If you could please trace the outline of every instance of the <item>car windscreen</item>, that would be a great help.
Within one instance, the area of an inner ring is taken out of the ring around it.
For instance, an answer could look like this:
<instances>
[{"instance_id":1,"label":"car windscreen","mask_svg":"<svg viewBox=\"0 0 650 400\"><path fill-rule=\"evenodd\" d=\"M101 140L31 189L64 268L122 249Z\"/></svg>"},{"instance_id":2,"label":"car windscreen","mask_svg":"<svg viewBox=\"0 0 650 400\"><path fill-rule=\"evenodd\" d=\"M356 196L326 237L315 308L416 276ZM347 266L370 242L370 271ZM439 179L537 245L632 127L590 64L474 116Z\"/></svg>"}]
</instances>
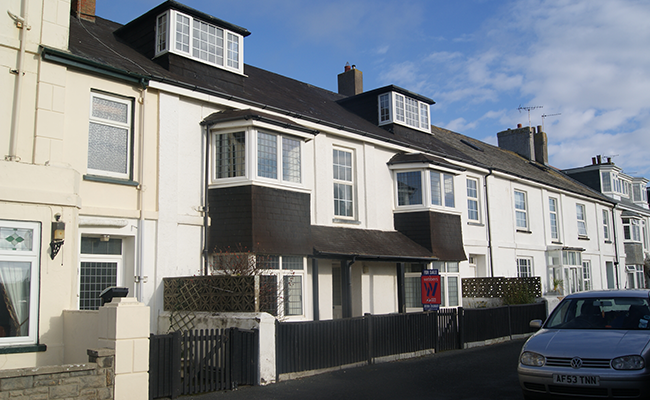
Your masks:
<instances>
[{"instance_id":1,"label":"car windscreen","mask_svg":"<svg viewBox=\"0 0 650 400\"><path fill-rule=\"evenodd\" d=\"M631 330L650 329L650 309L647 298L633 298L629 297L621 298L596 297L592 298L584 298L564 299L551 314L545 325L546 329L618 329Z\"/></svg>"}]
</instances>

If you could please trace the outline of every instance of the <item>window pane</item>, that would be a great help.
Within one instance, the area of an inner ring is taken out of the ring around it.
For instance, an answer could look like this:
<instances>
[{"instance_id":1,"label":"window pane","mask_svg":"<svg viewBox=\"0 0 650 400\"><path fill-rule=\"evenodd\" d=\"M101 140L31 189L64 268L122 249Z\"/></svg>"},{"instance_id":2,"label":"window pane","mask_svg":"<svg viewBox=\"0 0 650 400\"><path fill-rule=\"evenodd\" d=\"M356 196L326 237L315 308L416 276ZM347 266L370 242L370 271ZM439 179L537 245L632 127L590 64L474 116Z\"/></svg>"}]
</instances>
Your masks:
<instances>
[{"instance_id":1,"label":"window pane","mask_svg":"<svg viewBox=\"0 0 650 400\"><path fill-rule=\"evenodd\" d=\"M447 277L448 285L448 294L449 302L448 307L455 307L459 305L459 299L458 292L459 294L458 283L458 277Z\"/></svg>"},{"instance_id":2,"label":"window pane","mask_svg":"<svg viewBox=\"0 0 650 400\"><path fill-rule=\"evenodd\" d=\"M239 69L239 37L228 32L228 66L232 68Z\"/></svg>"},{"instance_id":3,"label":"window pane","mask_svg":"<svg viewBox=\"0 0 650 400\"><path fill-rule=\"evenodd\" d=\"M402 206L407 205L415 205L422 204L421 175L420 171L413 171L411 172L397 173L398 197L398 205Z\"/></svg>"},{"instance_id":4,"label":"window pane","mask_svg":"<svg viewBox=\"0 0 650 400\"><path fill-rule=\"evenodd\" d=\"M458 262L454 262L450 261L446 263L447 265L447 272L459 272L459 264Z\"/></svg>"},{"instance_id":5,"label":"window pane","mask_svg":"<svg viewBox=\"0 0 650 400\"><path fill-rule=\"evenodd\" d=\"M453 176L445 174L444 175L444 179L445 201L445 207L455 207L454 192Z\"/></svg>"},{"instance_id":6,"label":"window pane","mask_svg":"<svg viewBox=\"0 0 650 400\"><path fill-rule=\"evenodd\" d=\"M395 106L396 120L401 122L405 122L404 97L404 96L396 94L395 97Z\"/></svg>"},{"instance_id":7,"label":"window pane","mask_svg":"<svg viewBox=\"0 0 650 400\"><path fill-rule=\"evenodd\" d=\"M389 95L388 94L384 94L379 97L380 115L380 122L390 121Z\"/></svg>"},{"instance_id":8,"label":"window pane","mask_svg":"<svg viewBox=\"0 0 650 400\"><path fill-rule=\"evenodd\" d=\"M422 308L421 290L421 277L405 277L404 285L405 293L405 302L407 308Z\"/></svg>"},{"instance_id":9,"label":"window pane","mask_svg":"<svg viewBox=\"0 0 650 400\"><path fill-rule=\"evenodd\" d=\"M263 177L277 179L277 140L276 136L262 132L258 132L258 176Z\"/></svg>"},{"instance_id":10,"label":"window pane","mask_svg":"<svg viewBox=\"0 0 650 400\"><path fill-rule=\"evenodd\" d=\"M433 205L442 205L442 202L440 174L432 171L430 174L432 198L431 201Z\"/></svg>"},{"instance_id":11,"label":"window pane","mask_svg":"<svg viewBox=\"0 0 650 400\"><path fill-rule=\"evenodd\" d=\"M80 310L97 310L101 305L101 300L98 295L106 288L117 285L117 262L82 262L80 274L79 307Z\"/></svg>"},{"instance_id":12,"label":"window pane","mask_svg":"<svg viewBox=\"0 0 650 400\"><path fill-rule=\"evenodd\" d=\"M578 229L578 234L582 236L586 236L587 234L585 218L585 212L584 205L578 204L576 206Z\"/></svg>"},{"instance_id":13,"label":"window pane","mask_svg":"<svg viewBox=\"0 0 650 400\"><path fill-rule=\"evenodd\" d=\"M168 15L166 14L158 17L157 30L157 46L156 51L159 52L167 50L167 21Z\"/></svg>"},{"instance_id":14,"label":"window pane","mask_svg":"<svg viewBox=\"0 0 650 400\"><path fill-rule=\"evenodd\" d=\"M245 132L237 132L235 133L215 134L216 163L216 167L215 176L217 179L222 178L245 176Z\"/></svg>"},{"instance_id":15,"label":"window pane","mask_svg":"<svg viewBox=\"0 0 650 400\"><path fill-rule=\"evenodd\" d=\"M190 28L190 19L187 17L176 13L176 49L189 54Z\"/></svg>"},{"instance_id":16,"label":"window pane","mask_svg":"<svg viewBox=\"0 0 650 400\"><path fill-rule=\"evenodd\" d=\"M297 256L283 256L282 259L282 269L285 270L302 270L303 268L303 257Z\"/></svg>"},{"instance_id":17,"label":"window pane","mask_svg":"<svg viewBox=\"0 0 650 400\"><path fill-rule=\"evenodd\" d=\"M420 127L426 129L430 129L428 113L429 109L427 105L423 103L420 103Z\"/></svg>"},{"instance_id":18,"label":"window pane","mask_svg":"<svg viewBox=\"0 0 650 400\"><path fill-rule=\"evenodd\" d=\"M335 211L335 215L342 216L346 216L350 217L353 216L352 209L352 186L338 183L334 183L334 195Z\"/></svg>"},{"instance_id":19,"label":"window pane","mask_svg":"<svg viewBox=\"0 0 650 400\"><path fill-rule=\"evenodd\" d=\"M519 228L527 228L526 200L525 193L516 191L514 192L515 198L516 220L516 226Z\"/></svg>"},{"instance_id":20,"label":"window pane","mask_svg":"<svg viewBox=\"0 0 650 400\"><path fill-rule=\"evenodd\" d=\"M476 180L472 179L466 179L467 188L468 218L470 220L479 221L478 206L478 187L477 189L478 184Z\"/></svg>"},{"instance_id":21,"label":"window pane","mask_svg":"<svg viewBox=\"0 0 650 400\"><path fill-rule=\"evenodd\" d=\"M113 255L122 255L122 239L110 239L106 241L101 239L97 237L81 237L81 254L90 254Z\"/></svg>"},{"instance_id":22,"label":"window pane","mask_svg":"<svg viewBox=\"0 0 650 400\"><path fill-rule=\"evenodd\" d=\"M406 96L405 101L405 110L406 124L410 126L419 127L419 114L418 116L419 111L418 102L414 99Z\"/></svg>"},{"instance_id":23,"label":"window pane","mask_svg":"<svg viewBox=\"0 0 650 400\"><path fill-rule=\"evenodd\" d=\"M285 315L302 315L302 276L283 276L284 290Z\"/></svg>"},{"instance_id":24,"label":"window pane","mask_svg":"<svg viewBox=\"0 0 650 400\"><path fill-rule=\"evenodd\" d=\"M608 210L604 210L602 211L603 217L603 222L604 236L605 240L609 240L609 223Z\"/></svg>"},{"instance_id":25,"label":"window pane","mask_svg":"<svg viewBox=\"0 0 650 400\"><path fill-rule=\"evenodd\" d=\"M123 124L127 124L129 120L128 109L129 109L128 104L121 102L113 101L100 97L92 96L92 116L98 118Z\"/></svg>"},{"instance_id":26,"label":"window pane","mask_svg":"<svg viewBox=\"0 0 650 400\"><path fill-rule=\"evenodd\" d=\"M553 198L549 198L550 221L551 237L553 239L559 239L558 225L557 206L557 201Z\"/></svg>"},{"instance_id":27,"label":"window pane","mask_svg":"<svg viewBox=\"0 0 650 400\"><path fill-rule=\"evenodd\" d=\"M611 180L611 176L609 172L602 172L602 179L603 189L601 189L605 192L610 192L612 189Z\"/></svg>"},{"instance_id":28,"label":"window pane","mask_svg":"<svg viewBox=\"0 0 650 400\"><path fill-rule=\"evenodd\" d=\"M30 315L30 298L32 263L23 261L0 261L0 332L2 337L16 337L29 335Z\"/></svg>"},{"instance_id":29,"label":"window pane","mask_svg":"<svg viewBox=\"0 0 650 400\"><path fill-rule=\"evenodd\" d=\"M283 164L283 180L291 182L300 183L301 181L301 164L300 141L294 139L283 137L282 140Z\"/></svg>"},{"instance_id":30,"label":"window pane","mask_svg":"<svg viewBox=\"0 0 650 400\"><path fill-rule=\"evenodd\" d=\"M258 262L261 269L279 269L279 256L273 255L258 255Z\"/></svg>"},{"instance_id":31,"label":"window pane","mask_svg":"<svg viewBox=\"0 0 650 400\"><path fill-rule=\"evenodd\" d=\"M127 129L90 122L88 142L88 168L103 171L126 174L128 169L129 131Z\"/></svg>"},{"instance_id":32,"label":"window pane","mask_svg":"<svg viewBox=\"0 0 650 400\"><path fill-rule=\"evenodd\" d=\"M9 250L21 252L22 251L31 252L33 247L33 229L23 228L0 227L0 250Z\"/></svg>"}]
</instances>

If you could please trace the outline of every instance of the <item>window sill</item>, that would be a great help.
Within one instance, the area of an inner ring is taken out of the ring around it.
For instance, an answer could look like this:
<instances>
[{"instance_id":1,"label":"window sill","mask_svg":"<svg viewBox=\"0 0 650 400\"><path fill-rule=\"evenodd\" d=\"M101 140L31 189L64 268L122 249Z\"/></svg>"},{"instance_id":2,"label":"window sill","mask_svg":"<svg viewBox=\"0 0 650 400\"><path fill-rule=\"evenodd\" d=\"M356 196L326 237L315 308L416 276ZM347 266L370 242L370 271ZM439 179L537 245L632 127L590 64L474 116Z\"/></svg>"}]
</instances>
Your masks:
<instances>
[{"instance_id":1,"label":"window sill","mask_svg":"<svg viewBox=\"0 0 650 400\"><path fill-rule=\"evenodd\" d=\"M361 223L360 221L356 220L350 220L334 218L332 221L333 223L337 223L355 225L360 225Z\"/></svg>"},{"instance_id":2,"label":"window sill","mask_svg":"<svg viewBox=\"0 0 650 400\"><path fill-rule=\"evenodd\" d=\"M32 345L24 345L10 346L4 347L0 346L0 354L15 354L24 353L43 352L47 350L47 346L44 344L36 344Z\"/></svg>"},{"instance_id":3,"label":"window sill","mask_svg":"<svg viewBox=\"0 0 650 400\"><path fill-rule=\"evenodd\" d=\"M559 241L553 241L550 243L557 245L563 245L563 242Z\"/></svg>"},{"instance_id":4,"label":"window sill","mask_svg":"<svg viewBox=\"0 0 650 400\"><path fill-rule=\"evenodd\" d=\"M82 180L88 181L104 183L117 184L128 186L134 186L134 187L139 185L139 183L132 180L113 178L94 175L84 175Z\"/></svg>"},{"instance_id":5,"label":"window sill","mask_svg":"<svg viewBox=\"0 0 650 400\"><path fill-rule=\"evenodd\" d=\"M483 227L486 226L482 223L478 222L473 222L469 221L471 222L467 222L467 225L474 226Z\"/></svg>"},{"instance_id":6,"label":"window sill","mask_svg":"<svg viewBox=\"0 0 650 400\"><path fill-rule=\"evenodd\" d=\"M609 244L611 244L614 243L610 240L605 240L604 243Z\"/></svg>"},{"instance_id":7,"label":"window sill","mask_svg":"<svg viewBox=\"0 0 650 400\"><path fill-rule=\"evenodd\" d=\"M516 232L520 233L531 234L532 234L532 231L528 230L517 229Z\"/></svg>"},{"instance_id":8,"label":"window sill","mask_svg":"<svg viewBox=\"0 0 650 400\"><path fill-rule=\"evenodd\" d=\"M578 236L578 240L588 240L586 241L590 240L588 236Z\"/></svg>"}]
</instances>

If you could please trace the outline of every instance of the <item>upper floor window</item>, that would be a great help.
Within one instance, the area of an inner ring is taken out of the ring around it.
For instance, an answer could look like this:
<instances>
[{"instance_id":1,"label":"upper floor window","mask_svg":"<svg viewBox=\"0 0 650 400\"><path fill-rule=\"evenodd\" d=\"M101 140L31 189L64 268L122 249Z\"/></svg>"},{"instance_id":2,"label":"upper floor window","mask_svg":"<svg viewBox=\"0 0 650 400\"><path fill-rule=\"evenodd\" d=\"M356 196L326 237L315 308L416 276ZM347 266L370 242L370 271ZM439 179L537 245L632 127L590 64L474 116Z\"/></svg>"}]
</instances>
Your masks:
<instances>
[{"instance_id":1,"label":"upper floor window","mask_svg":"<svg viewBox=\"0 0 650 400\"><path fill-rule=\"evenodd\" d=\"M585 207L584 205L580 204L576 204L576 213L577 217L578 235L581 236L587 236L586 218Z\"/></svg>"},{"instance_id":2,"label":"upper floor window","mask_svg":"<svg viewBox=\"0 0 650 400\"><path fill-rule=\"evenodd\" d=\"M611 175L609 171L603 171L601 173L602 187L602 191L605 192L611 192L612 190L612 186Z\"/></svg>"},{"instance_id":3,"label":"upper floor window","mask_svg":"<svg viewBox=\"0 0 650 400\"><path fill-rule=\"evenodd\" d=\"M39 279L40 241L41 235L39 223L0 220L0 345L8 345L37 344L39 299Z\"/></svg>"},{"instance_id":4,"label":"upper floor window","mask_svg":"<svg viewBox=\"0 0 650 400\"><path fill-rule=\"evenodd\" d=\"M515 190L514 194L515 204L514 202L515 207L516 227L519 229L528 229L528 222L527 201L527 197L525 192Z\"/></svg>"},{"instance_id":5,"label":"upper floor window","mask_svg":"<svg viewBox=\"0 0 650 400\"><path fill-rule=\"evenodd\" d=\"M631 218L622 218L624 229L624 236L625 240L629 240L637 242L641 242L641 221L637 219Z\"/></svg>"},{"instance_id":6,"label":"upper floor window","mask_svg":"<svg viewBox=\"0 0 650 400\"><path fill-rule=\"evenodd\" d=\"M479 205L478 186L478 180L471 178L466 178L467 190L467 194L468 216L469 221L479 222L479 210L478 203Z\"/></svg>"},{"instance_id":7,"label":"upper floor window","mask_svg":"<svg viewBox=\"0 0 650 400\"><path fill-rule=\"evenodd\" d=\"M243 55L242 51L243 41L243 36L236 33L174 10L170 10L158 16L156 26L156 56L168 51L189 57L199 61L239 73L243 73Z\"/></svg>"},{"instance_id":8,"label":"upper floor window","mask_svg":"<svg viewBox=\"0 0 650 400\"><path fill-rule=\"evenodd\" d=\"M89 122L88 147L88 159L87 163L88 173L123 179L131 179L132 135L132 100L120 97L95 92L91 92L91 106Z\"/></svg>"},{"instance_id":9,"label":"upper floor window","mask_svg":"<svg viewBox=\"0 0 650 400\"><path fill-rule=\"evenodd\" d=\"M439 173L435 171L430 171L431 189L431 199L432 205L443 205L443 200L445 207L455 208L454 185L453 175Z\"/></svg>"},{"instance_id":10,"label":"upper floor window","mask_svg":"<svg viewBox=\"0 0 650 400\"><path fill-rule=\"evenodd\" d=\"M235 177L245 177L246 145L246 137L245 132L233 132L231 133L220 133L215 135L215 179Z\"/></svg>"},{"instance_id":11,"label":"upper floor window","mask_svg":"<svg viewBox=\"0 0 650 400\"><path fill-rule=\"evenodd\" d=\"M559 218L557 202L557 198L549 198L549 204L550 224L551 238L556 241L559 240Z\"/></svg>"},{"instance_id":12,"label":"upper floor window","mask_svg":"<svg viewBox=\"0 0 650 400\"><path fill-rule=\"evenodd\" d=\"M333 164L334 212L335 216L349 217L353 217L353 190L354 186L353 173L353 153L349 151L338 149L333 149Z\"/></svg>"},{"instance_id":13,"label":"upper floor window","mask_svg":"<svg viewBox=\"0 0 650 400\"><path fill-rule=\"evenodd\" d=\"M277 179L280 175L283 181L297 183L301 183L301 162L300 141L296 139L258 131L257 135L258 171L258 176L266 178ZM278 163L279 158L282 162Z\"/></svg>"},{"instance_id":14,"label":"upper floor window","mask_svg":"<svg viewBox=\"0 0 650 400\"><path fill-rule=\"evenodd\" d=\"M411 171L409 172L399 172L396 174L398 187L398 205L402 206L407 205L422 205L422 186L421 171Z\"/></svg>"},{"instance_id":15,"label":"upper floor window","mask_svg":"<svg viewBox=\"0 0 650 400\"><path fill-rule=\"evenodd\" d=\"M394 92L379 95L378 104L379 102L379 124L382 125L388 123L397 123L426 132L430 132L429 115L429 105L414 98Z\"/></svg>"},{"instance_id":16,"label":"upper floor window","mask_svg":"<svg viewBox=\"0 0 650 400\"><path fill-rule=\"evenodd\" d=\"M604 239L607 241L611 240L610 239L610 235L609 218L609 211L607 210L602 210Z\"/></svg>"},{"instance_id":17,"label":"upper floor window","mask_svg":"<svg viewBox=\"0 0 650 400\"><path fill-rule=\"evenodd\" d=\"M643 185L638 183L634 183L632 186L633 201L636 203L642 203L646 204L647 202L647 191L645 185Z\"/></svg>"}]
</instances>

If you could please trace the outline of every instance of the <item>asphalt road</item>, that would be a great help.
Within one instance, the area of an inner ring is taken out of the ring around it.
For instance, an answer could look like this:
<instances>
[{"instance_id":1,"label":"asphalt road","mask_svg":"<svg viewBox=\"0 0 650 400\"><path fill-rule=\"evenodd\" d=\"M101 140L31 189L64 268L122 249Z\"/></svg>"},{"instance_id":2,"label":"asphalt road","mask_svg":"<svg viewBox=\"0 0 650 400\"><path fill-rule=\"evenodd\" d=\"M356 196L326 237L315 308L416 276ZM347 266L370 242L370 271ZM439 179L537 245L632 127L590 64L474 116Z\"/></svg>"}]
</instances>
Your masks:
<instances>
[{"instance_id":1,"label":"asphalt road","mask_svg":"<svg viewBox=\"0 0 650 400\"><path fill-rule=\"evenodd\" d=\"M179 400L270 400L279 399L286 400L351 399L410 399L459 400L522 399L516 372L517 358L524 340L516 340L508 342L464 350L450 351L420 358L347 369L265 386L244 386L234 391L209 393L198 396L183 396Z\"/></svg>"}]
</instances>

